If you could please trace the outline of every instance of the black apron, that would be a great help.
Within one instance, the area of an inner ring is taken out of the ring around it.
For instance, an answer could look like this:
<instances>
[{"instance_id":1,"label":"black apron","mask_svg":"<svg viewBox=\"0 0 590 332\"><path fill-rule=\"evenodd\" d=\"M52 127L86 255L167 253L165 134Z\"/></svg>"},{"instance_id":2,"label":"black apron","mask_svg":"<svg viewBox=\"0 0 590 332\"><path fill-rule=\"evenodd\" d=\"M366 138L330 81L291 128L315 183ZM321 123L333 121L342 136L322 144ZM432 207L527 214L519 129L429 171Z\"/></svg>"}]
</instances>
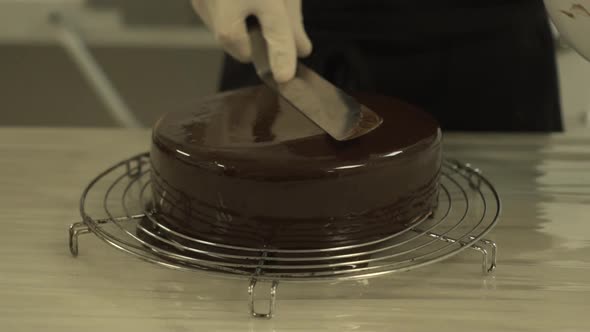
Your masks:
<instances>
[{"instance_id":1,"label":"black apron","mask_svg":"<svg viewBox=\"0 0 590 332\"><path fill-rule=\"evenodd\" d=\"M333 83L348 91L372 92L397 97L420 106L435 116L444 130L475 131L562 131L562 126L554 45L545 9L541 0L311 0L302 2L306 29L314 45L314 52L304 62ZM260 83L252 66L241 64L226 56L220 90L228 90Z\"/></svg>"}]
</instances>

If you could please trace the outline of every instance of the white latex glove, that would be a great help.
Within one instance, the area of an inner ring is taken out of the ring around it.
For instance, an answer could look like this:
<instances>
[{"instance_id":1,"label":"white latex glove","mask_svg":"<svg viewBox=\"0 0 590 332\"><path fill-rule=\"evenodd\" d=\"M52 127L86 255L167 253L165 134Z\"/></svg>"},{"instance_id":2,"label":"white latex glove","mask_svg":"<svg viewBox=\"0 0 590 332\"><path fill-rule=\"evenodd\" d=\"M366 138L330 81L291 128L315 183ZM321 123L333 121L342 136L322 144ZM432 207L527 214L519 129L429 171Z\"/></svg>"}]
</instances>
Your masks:
<instances>
[{"instance_id":1,"label":"white latex glove","mask_svg":"<svg viewBox=\"0 0 590 332\"><path fill-rule=\"evenodd\" d=\"M297 56L304 57L310 54L312 49L312 44L304 29L301 11L301 0L192 0L193 7L227 52L239 61L246 63L251 61L251 48L245 20L248 16L253 15L257 17L262 29L262 33L268 45L270 64L275 80L279 82L284 82L292 79L295 73Z\"/></svg>"},{"instance_id":2,"label":"white latex glove","mask_svg":"<svg viewBox=\"0 0 590 332\"><path fill-rule=\"evenodd\" d=\"M560 35L564 37L567 41L577 52L590 61L590 0L545 0L545 4L548 12Z\"/></svg>"}]
</instances>

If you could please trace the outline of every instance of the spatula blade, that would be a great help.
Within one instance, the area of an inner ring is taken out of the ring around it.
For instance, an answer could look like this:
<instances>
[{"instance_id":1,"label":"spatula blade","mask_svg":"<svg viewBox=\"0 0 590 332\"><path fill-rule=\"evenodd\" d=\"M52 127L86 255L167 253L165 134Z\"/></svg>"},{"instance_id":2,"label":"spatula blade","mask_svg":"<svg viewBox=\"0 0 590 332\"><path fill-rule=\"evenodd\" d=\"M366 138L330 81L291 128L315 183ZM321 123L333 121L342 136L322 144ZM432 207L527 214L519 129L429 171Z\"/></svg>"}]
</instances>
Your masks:
<instances>
[{"instance_id":1,"label":"spatula blade","mask_svg":"<svg viewBox=\"0 0 590 332\"><path fill-rule=\"evenodd\" d=\"M252 59L258 75L265 84L277 92L281 97L336 140L343 141L350 140L366 134L380 126L383 121L381 117L367 107L359 103L353 98L301 63L297 64L295 77L290 81L283 83L277 83L273 77L268 58L267 45L259 28L250 26L249 31L252 48Z\"/></svg>"}]
</instances>

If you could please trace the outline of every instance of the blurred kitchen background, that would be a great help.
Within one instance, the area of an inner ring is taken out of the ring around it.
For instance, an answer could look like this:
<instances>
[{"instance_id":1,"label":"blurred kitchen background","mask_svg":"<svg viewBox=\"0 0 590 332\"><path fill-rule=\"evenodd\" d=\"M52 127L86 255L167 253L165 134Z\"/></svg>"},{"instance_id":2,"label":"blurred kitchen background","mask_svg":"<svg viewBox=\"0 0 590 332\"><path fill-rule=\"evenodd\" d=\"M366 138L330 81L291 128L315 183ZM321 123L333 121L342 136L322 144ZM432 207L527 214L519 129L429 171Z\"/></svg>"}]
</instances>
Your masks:
<instances>
[{"instance_id":1,"label":"blurred kitchen background","mask_svg":"<svg viewBox=\"0 0 590 332\"><path fill-rule=\"evenodd\" d=\"M173 109L178 109L216 91L219 78L222 53L213 39L193 12L188 0L0 0L0 126L151 126L160 113ZM563 43L556 33L563 110L567 131L590 129L590 64Z\"/></svg>"}]
</instances>

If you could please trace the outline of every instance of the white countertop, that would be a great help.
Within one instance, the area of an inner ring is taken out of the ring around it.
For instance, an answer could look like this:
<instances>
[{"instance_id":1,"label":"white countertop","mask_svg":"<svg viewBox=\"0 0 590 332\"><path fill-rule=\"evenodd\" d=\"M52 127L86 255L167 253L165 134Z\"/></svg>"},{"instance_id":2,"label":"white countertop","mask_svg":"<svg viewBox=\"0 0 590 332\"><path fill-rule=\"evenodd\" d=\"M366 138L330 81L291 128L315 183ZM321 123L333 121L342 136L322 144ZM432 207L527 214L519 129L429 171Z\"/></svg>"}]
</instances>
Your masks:
<instances>
[{"instance_id":1,"label":"white countertop","mask_svg":"<svg viewBox=\"0 0 590 332\"><path fill-rule=\"evenodd\" d=\"M280 283L276 316L270 320L250 319L247 313L247 281L218 279L196 273L173 271L140 261L108 246L90 234L80 238L80 256L72 259L67 246L67 226L79 220L78 201L82 188L98 173L118 161L149 148L149 131L92 129L0 129L0 259L0 331L265 331L555 331L589 331L590 324L590 134L554 135L447 135L445 145L446 155L474 164L483 170L500 192L504 206L501 222L489 235L499 246L498 268L494 276L484 277L480 271L480 256L475 252L464 252L449 260L413 271L360 282L298 284Z\"/></svg>"}]
</instances>

